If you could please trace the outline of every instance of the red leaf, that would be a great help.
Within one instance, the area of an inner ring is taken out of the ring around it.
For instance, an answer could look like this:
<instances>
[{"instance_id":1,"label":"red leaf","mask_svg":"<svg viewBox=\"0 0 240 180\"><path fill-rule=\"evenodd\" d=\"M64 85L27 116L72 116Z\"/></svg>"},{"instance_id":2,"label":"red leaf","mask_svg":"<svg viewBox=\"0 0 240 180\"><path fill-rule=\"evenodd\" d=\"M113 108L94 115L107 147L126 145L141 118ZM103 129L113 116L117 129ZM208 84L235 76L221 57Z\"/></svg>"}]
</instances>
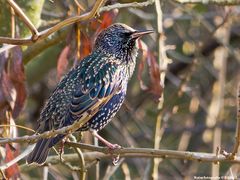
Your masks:
<instances>
[{"instance_id":1,"label":"red leaf","mask_svg":"<svg viewBox=\"0 0 240 180\"><path fill-rule=\"evenodd\" d=\"M68 65L68 55L70 51L70 45L67 45L62 51L58 59L57 70L57 78L60 79L66 72Z\"/></svg>"},{"instance_id":2,"label":"red leaf","mask_svg":"<svg viewBox=\"0 0 240 180\"><path fill-rule=\"evenodd\" d=\"M12 83L9 77L5 71L5 70L1 72L0 81L0 107L1 109L5 107L5 106L9 106L8 110L13 110L15 105L16 96L16 92Z\"/></svg>"},{"instance_id":3,"label":"red leaf","mask_svg":"<svg viewBox=\"0 0 240 180\"><path fill-rule=\"evenodd\" d=\"M138 48L142 50L142 59L139 64L138 68L138 72L137 76L140 83L140 86L142 90L148 90L148 88L144 83L142 79L142 75L144 70L144 66L146 66L144 64L146 61L148 54L148 50L147 46L143 41L139 39L137 44Z\"/></svg>"},{"instance_id":4,"label":"red leaf","mask_svg":"<svg viewBox=\"0 0 240 180\"><path fill-rule=\"evenodd\" d=\"M20 173L19 168L17 164L14 164L5 170L5 174L7 178L16 179L18 179L20 177ZM7 143L5 146L6 154L5 161L6 163L14 159L15 155L16 156L12 151L9 145Z\"/></svg>"},{"instance_id":5,"label":"red leaf","mask_svg":"<svg viewBox=\"0 0 240 180\"><path fill-rule=\"evenodd\" d=\"M16 118L20 112L23 107L26 96L26 92L24 83L25 77L22 59L22 55L20 47L15 47L10 50L10 52L4 52L0 54L0 124L11 125L15 124L14 120L12 117ZM20 177L19 172L19 167L15 164L7 169L6 169L5 173L7 178L16 179ZM16 137L17 132L15 127L5 127L0 129L0 137ZM4 158L6 163L10 161L18 154L12 152L9 144L5 145L6 155Z\"/></svg>"},{"instance_id":6,"label":"red leaf","mask_svg":"<svg viewBox=\"0 0 240 180\"><path fill-rule=\"evenodd\" d=\"M16 97L16 92L14 89L14 87L6 71L7 63L8 63L7 58L4 51L0 56L0 96L0 124L9 124L9 119L7 115L7 112L11 111L14 109Z\"/></svg>"},{"instance_id":7,"label":"red leaf","mask_svg":"<svg viewBox=\"0 0 240 180\"><path fill-rule=\"evenodd\" d=\"M138 47L143 51L142 58L141 62L139 63L138 72L138 78L140 83L140 87L144 90L146 90L152 93L156 98L160 98L162 94L162 87L160 81L160 73L159 66L154 55L149 50L146 44L141 40L139 40L138 43ZM148 70L150 79L150 83L147 87L144 83L142 79L143 69L144 71L144 65L146 62L147 59Z\"/></svg>"},{"instance_id":8,"label":"red leaf","mask_svg":"<svg viewBox=\"0 0 240 180\"><path fill-rule=\"evenodd\" d=\"M12 53L10 64L10 68L8 73L11 81L12 82L17 93L17 95L13 111L13 118L16 118L19 114L23 107L27 96L25 85L25 79L26 81L25 75L23 63L22 58L22 53L21 48L17 46L11 50L11 55Z\"/></svg>"},{"instance_id":9,"label":"red leaf","mask_svg":"<svg viewBox=\"0 0 240 180\"><path fill-rule=\"evenodd\" d=\"M20 112L23 107L26 97L26 93L24 81L25 81L25 77L22 59L22 55L20 47L15 47L10 50L10 52L4 52L0 54L0 109L0 123L3 124L10 124L10 120L12 117L15 118L19 115ZM7 137L12 136L11 131L9 131L9 128L3 128L2 135L2 136ZM8 53L8 57L6 56Z\"/></svg>"},{"instance_id":10,"label":"red leaf","mask_svg":"<svg viewBox=\"0 0 240 180\"><path fill-rule=\"evenodd\" d=\"M150 92L156 96L158 98L160 98L162 94L162 90L163 90L161 85L160 78L160 72L158 64L155 57L151 54L149 52L148 62L150 78L150 83L151 81L150 88Z\"/></svg>"},{"instance_id":11,"label":"red leaf","mask_svg":"<svg viewBox=\"0 0 240 180\"><path fill-rule=\"evenodd\" d=\"M103 13L102 16L102 21L100 25L97 29L95 35L96 36L104 29L111 25L115 19L118 13L118 10L111 10L113 11L108 11Z\"/></svg>"},{"instance_id":12,"label":"red leaf","mask_svg":"<svg viewBox=\"0 0 240 180\"><path fill-rule=\"evenodd\" d=\"M90 54L90 53L92 49L91 42L88 36L86 35L84 34L86 33L81 33L81 59L82 59Z\"/></svg>"},{"instance_id":13,"label":"red leaf","mask_svg":"<svg viewBox=\"0 0 240 180\"><path fill-rule=\"evenodd\" d=\"M65 73L68 66L68 63L69 55L73 55L74 63L72 64L76 65L79 61L81 59L82 59L91 53L92 49L92 45L94 44L95 39L99 32L106 28L107 27L112 24L117 15L118 10L114 10L102 13L100 18L91 20L88 24L82 24L81 29L81 40L80 45L81 43L80 52L80 58L79 60L78 53L74 50L79 49L75 46L77 46L75 39L77 37L75 33L77 32L73 31L72 31L67 38L67 43L68 45L64 48L59 57L58 61L57 70L58 78L59 80L64 73ZM94 34L91 36L87 36L85 31L83 30L87 29L88 34ZM101 19L103 20L98 20Z\"/></svg>"}]
</instances>

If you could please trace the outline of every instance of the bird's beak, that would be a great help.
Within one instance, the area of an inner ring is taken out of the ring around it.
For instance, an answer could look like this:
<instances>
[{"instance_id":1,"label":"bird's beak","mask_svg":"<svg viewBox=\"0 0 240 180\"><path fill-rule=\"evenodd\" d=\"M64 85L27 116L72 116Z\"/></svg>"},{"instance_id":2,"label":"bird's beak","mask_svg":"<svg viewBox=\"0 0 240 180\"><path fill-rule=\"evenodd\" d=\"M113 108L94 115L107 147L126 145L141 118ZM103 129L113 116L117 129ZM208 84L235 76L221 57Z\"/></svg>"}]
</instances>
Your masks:
<instances>
[{"instance_id":1,"label":"bird's beak","mask_svg":"<svg viewBox=\"0 0 240 180\"><path fill-rule=\"evenodd\" d=\"M152 30L144 30L140 31L142 30L138 30L134 32L133 32L131 36L131 37L135 39L143 36L144 35L149 34L155 32Z\"/></svg>"}]
</instances>

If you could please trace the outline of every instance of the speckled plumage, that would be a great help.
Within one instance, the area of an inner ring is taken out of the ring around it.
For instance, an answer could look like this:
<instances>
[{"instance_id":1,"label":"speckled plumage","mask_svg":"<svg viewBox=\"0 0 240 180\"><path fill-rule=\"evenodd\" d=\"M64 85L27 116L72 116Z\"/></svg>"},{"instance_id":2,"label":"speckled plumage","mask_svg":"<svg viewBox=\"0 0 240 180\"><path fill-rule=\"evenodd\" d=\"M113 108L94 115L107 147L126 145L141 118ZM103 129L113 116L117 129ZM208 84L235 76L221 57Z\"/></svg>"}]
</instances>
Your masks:
<instances>
[{"instance_id":1,"label":"speckled plumage","mask_svg":"<svg viewBox=\"0 0 240 180\"><path fill-rule=\"evenodd\" d=\"M137 36L132 36L139 32L123 24L114 24L100 33L96 41L92 54L85 58L75 67L68 72L57 86L53 93L46 103L40 115L38 132L40 133L54 129L58 129L62 127L70 125L74 123L74 121L81 120L82 112L91 111L91 107L99 101L102 100L102 105L98 107L98 110L80 130L80 131L93 130L99 131L107 124L120 108L124 100L126 94L128 82L132 75L135 67L137 52L136 43L136 39L140 37L141 33ZM28 156L27 163L35 162L41 164L45 162L49 149L61 140L66 135L57 135L56 137L48 139L42 139L38 141L32 153ZM146 32L141 34L148 34Z\"/></svg>"}]
</instances>

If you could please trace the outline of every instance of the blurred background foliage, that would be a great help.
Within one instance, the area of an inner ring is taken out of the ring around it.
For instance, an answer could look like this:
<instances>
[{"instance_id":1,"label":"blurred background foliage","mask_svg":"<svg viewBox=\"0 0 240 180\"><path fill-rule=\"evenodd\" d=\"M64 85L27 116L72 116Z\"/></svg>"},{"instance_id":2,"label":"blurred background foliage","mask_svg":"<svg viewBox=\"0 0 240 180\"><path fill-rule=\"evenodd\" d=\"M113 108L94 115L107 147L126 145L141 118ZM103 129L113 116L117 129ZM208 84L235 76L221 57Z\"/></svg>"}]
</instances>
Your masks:
<instances>
[{"instance_id":1,"label":"blurred background foliage","mask_svg":"<svg viewBox=\"0 0 240 180\"><path fill-rule=\"evenodd\" d=\"M158 109L158 97L147 91L141 89L137 76L138 66L128 88L127 98L122 108L114 119L100 134L111 142L117 143L125 147L154 147L154 137L157 116L161 113L162 119L161 125L162 137L160 148L177 150L215 153L217 145L227 151L231 151L235 139L236 117L236 94L240 76L240 43L240 6L227 7L207 4L182 5L171 0L163 2L163 22L167 53L172 62L168 68L166 78L166 82L164 90L164 102L162 110ZM54 89L59 80L59 76L63 74L77 61L78 56L81 58L89 53L97 31L115 22L125 23L136 29L153 29L157 31L157 16L154 4L141 8L124 8L101 13L96 19L84 22L65 28L51 36L46 40L23 48L23 59L26 78L27 98L24 107L19 116L14 119L14 123L35 129L37 125L39 114L44 103ZM79 13L74 1L68 0L51 1L47 0L20 0L16 1L39 30L43 30L68 17ZM211 176L215 165L220 167L219 174L226 175L231 167L234 175L240 175L240 167L225 162L220 165L202 162L162 159L158 169L159 179L193 179L193 176ZM152 160L147 158L126 158L114 172L109 179L152 179ZM0 11L0 36L11 36L10 21L11 17L10 8L5 1L0 0ZM49 166L49 179L75 179L77 173L70 170L64 165ZM42 179L44 168L22 168L25 160L21 160L18 165L20 176L24 179ZM157 50L158 44L157 33L143 38L157 64L159 58ZM108 178L112 160L104 160L100 163L100 179ZM18 37L26 37L30 33L17 17L16 33ZM142 73L142 78L145 84L149 86L149 70L145 61L145 65ZM91 166L87 174L88 179L96 179L96 166ZM79 1L86 10L90 9L95 1L89 0ZM82 142L93 143L93 137L87 132L83 134ZM18 129L18 136L33 134L28 131ZM26 148L27 144L22 144L18 147L20 152ZM143 62L141 50L138 57L138 64ZM77 27L81 32L80 41L77 40ZM77 54L77 45L79 41L81 46L79 50L80 55ZM70 47L64 55L63 48ZM130 1L122 0L119 3L125 3ZM110 5L116 1L108 1Z\"/></svg>"}]
</instances>

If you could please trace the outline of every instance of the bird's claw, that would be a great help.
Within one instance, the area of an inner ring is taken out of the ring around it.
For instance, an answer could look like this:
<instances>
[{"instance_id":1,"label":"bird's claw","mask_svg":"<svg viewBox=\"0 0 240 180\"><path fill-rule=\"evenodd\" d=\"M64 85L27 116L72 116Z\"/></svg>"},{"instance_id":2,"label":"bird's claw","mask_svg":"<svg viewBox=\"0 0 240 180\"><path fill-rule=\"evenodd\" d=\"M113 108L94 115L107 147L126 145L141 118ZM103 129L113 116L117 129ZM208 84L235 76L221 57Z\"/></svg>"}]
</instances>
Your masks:
<instances>
[{"instance_id":1,"label":"bird's claw","mask_svg":"<svg viewBox=\"0 0 240 180\"><path fill-rule=\"evenodd\" d=\"M60 161L63 162L64 160L62 156L63 156L64 152L64 146L65 140L62 140L59 147L59 151Z\"/></svg>"},{"instance_id":2,"label":"bird's claw","mask_svg":"<svg viewBox=\"0 0 240 180\"><path fill-rule=\"evenodd\" d=\"M117 149L120 149L122 147L120 145L116 144L112 144L108 146L108 147L110 151L110 153L113 153L111 151L113 151ZM113 155L112 159L112 163L114 166L118 165L119 159L120 159L120 155L119 154L117 155Z\"/></svg>"},{"instance_id":3,"label":"bird's claw","mask_svg":"<svg viewBox=\"0 0 240 180\"><path fill-rule=\"evenodd\" d=\"M118 165L120 157L119 153L118 155L113 157L112 159L112 163L114 166Z\"/></svg>"},{"instance_id":4,"label":"bird's claw","mask_svg":"<svg viewBox=\"0 0 240 180\"><path fill-rule=\"evenodd\" d=\"M116 144L110 144L112 145L108 146L110 150L120 149L122 147L120 145Z\"/></svg>"}]
</instances>

